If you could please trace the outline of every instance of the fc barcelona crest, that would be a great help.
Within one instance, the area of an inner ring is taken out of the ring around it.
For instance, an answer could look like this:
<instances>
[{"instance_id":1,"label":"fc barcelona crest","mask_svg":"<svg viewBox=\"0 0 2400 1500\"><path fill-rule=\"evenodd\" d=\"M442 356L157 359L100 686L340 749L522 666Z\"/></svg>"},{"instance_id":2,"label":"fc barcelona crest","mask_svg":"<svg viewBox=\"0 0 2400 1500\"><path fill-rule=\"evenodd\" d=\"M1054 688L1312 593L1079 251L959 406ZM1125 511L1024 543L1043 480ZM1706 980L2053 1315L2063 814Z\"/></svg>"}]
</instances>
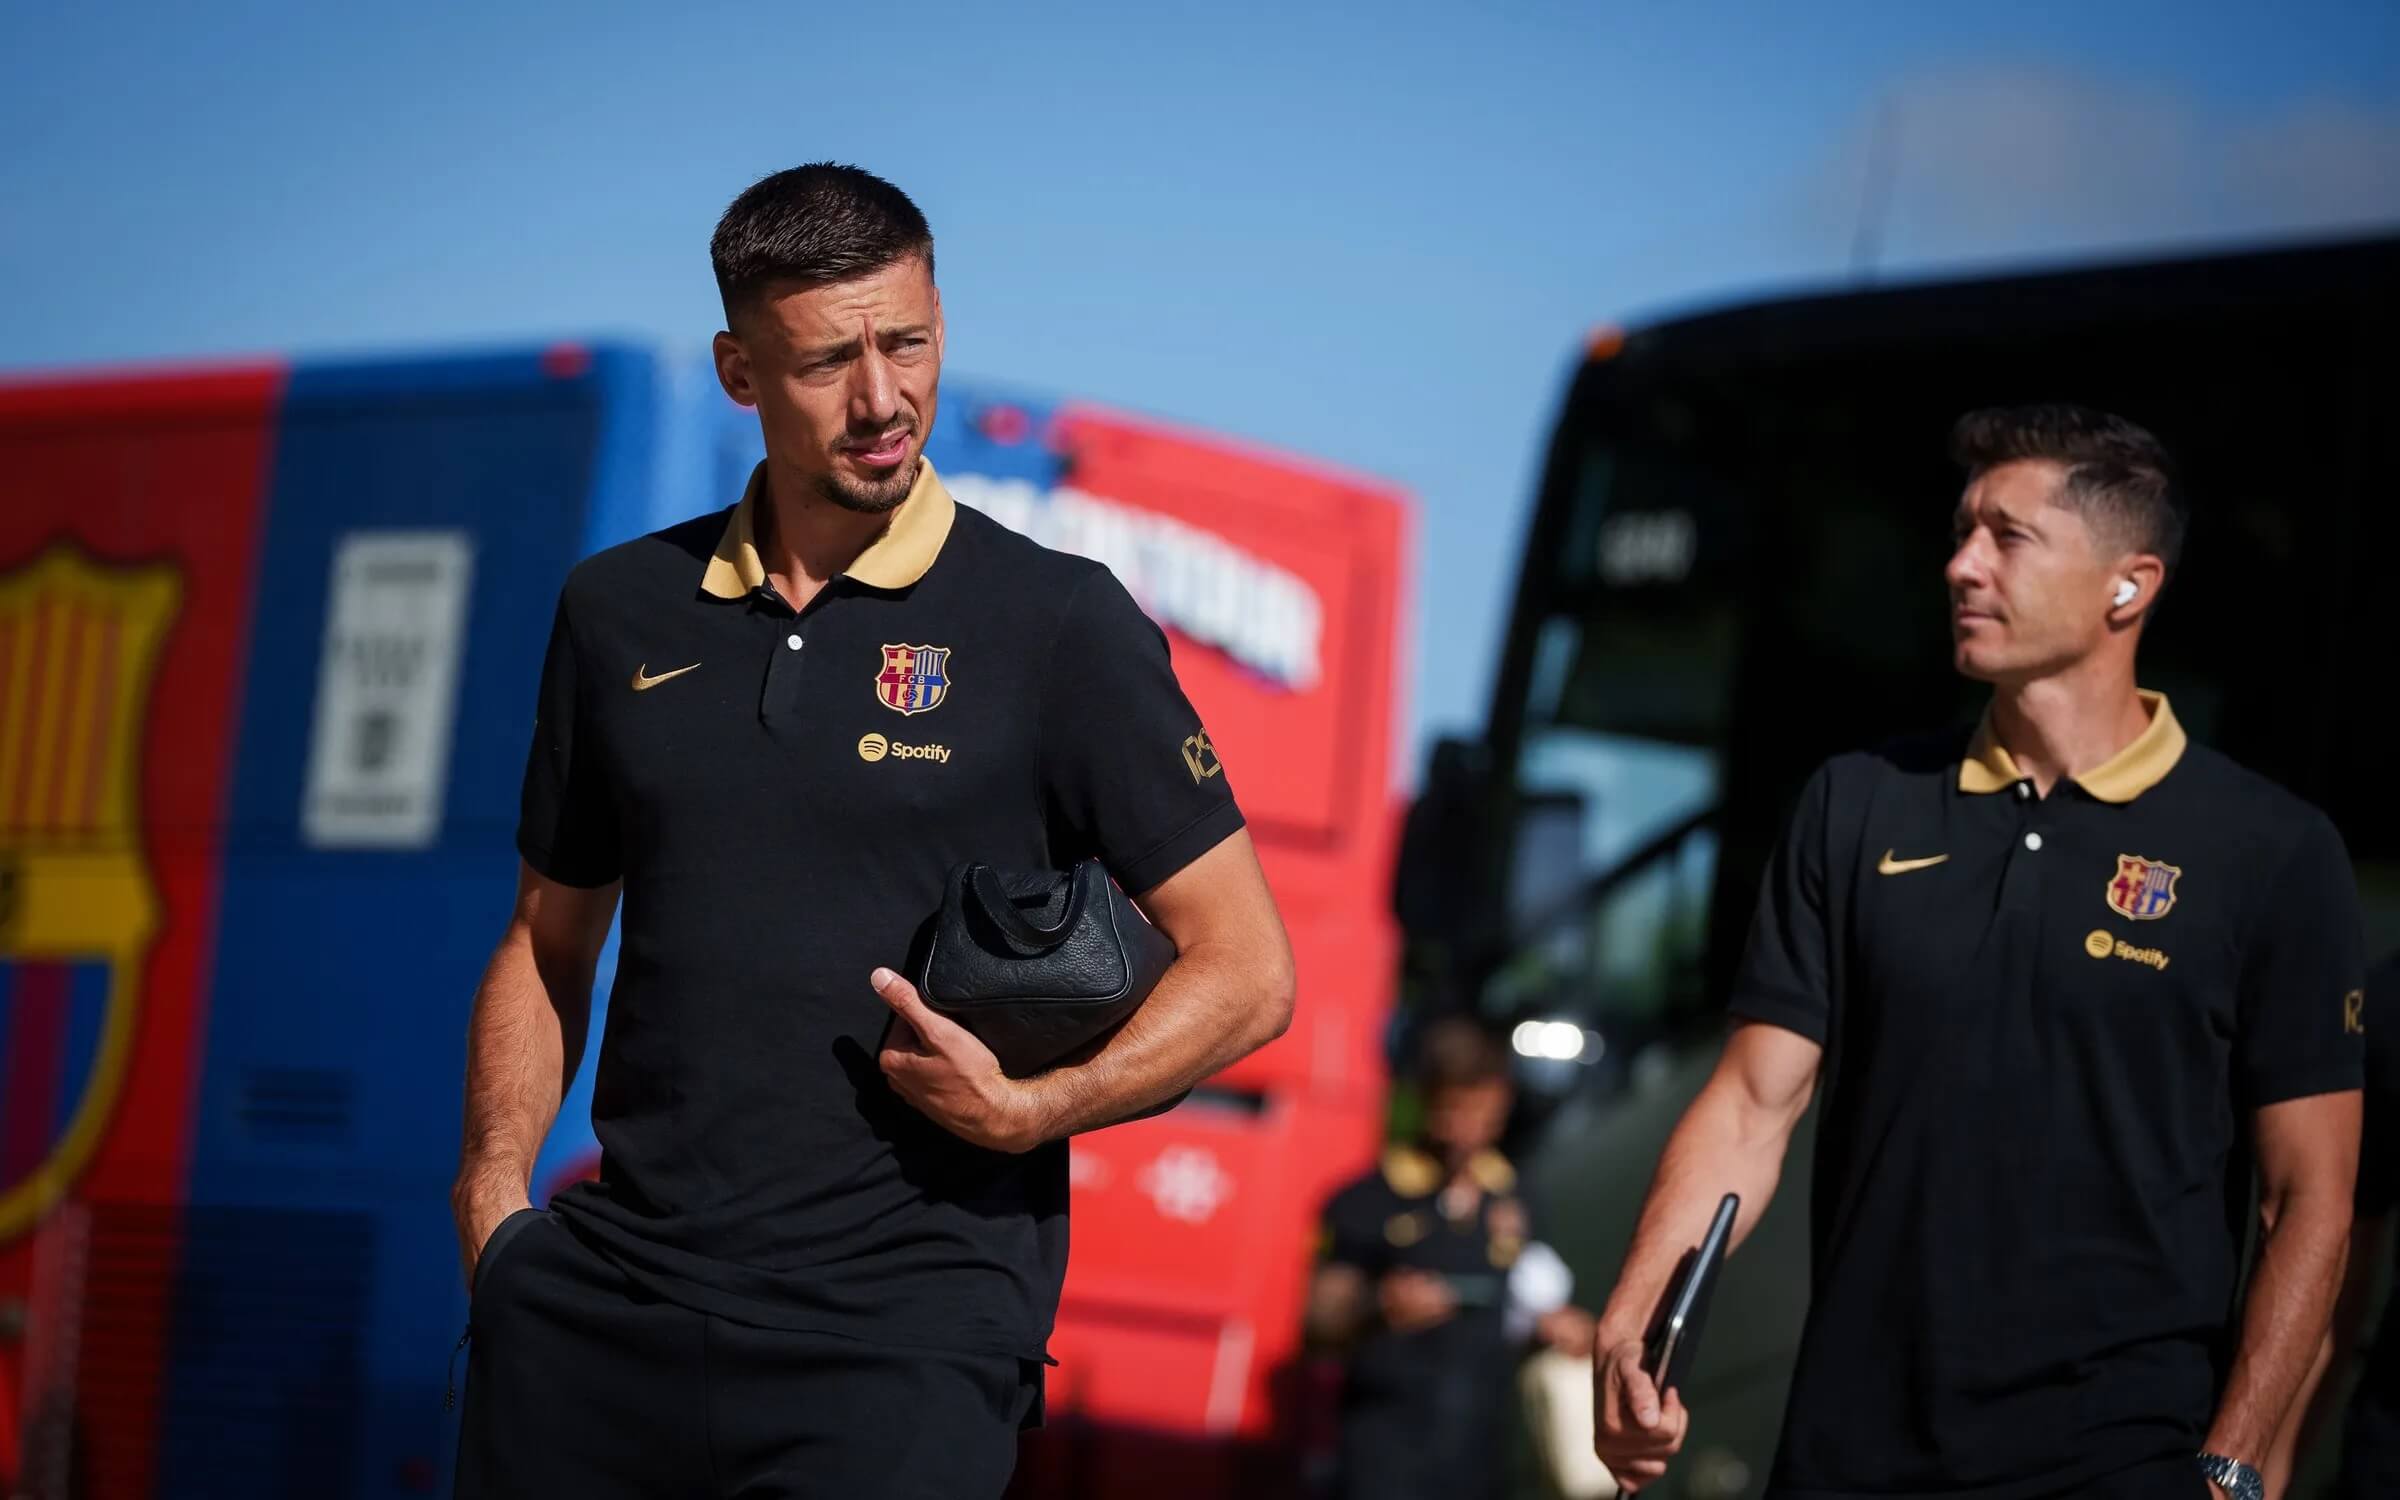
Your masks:
<instances>
[{"instance_id":1,"label":"fc barcelona crest","mask_svg":"<svg viewBox=\"0 0 2400 1500\"><path fill-rule=\"evenodd\" d=\"M141 750L155 665L177 606L182 585L171 567L105 567L62 545L0 580L0 1060L7 1107L0 1111L0 1245L25 1232L71 1188L105 1134L127 1074L143 966L160 924L159 896L146 859L140 799Z\"/></svg>"},{"instance_id":2,"label":"fc barcelona crest","mask_svg":"<svg viewBox=\"0 0 2400 1500\"><path fill-rule=\"evenodd\" d=\"M2107 886L2107 902L2111 909L2132 920L2147 920L2165 917L2176 901L2176 884L2182 868L2144 857L2119 854L2117 873Z\"/></svg>"},{"instance_id":3,"label":"fc barcelona crest","mask_svg":"<svg viewBox=\"0 0 2400 1500\"><path fill-rule=\"evenodd\" d=\"M882 662L876 681L878 698L885 706L907 716L936 709L945 699L949 685L948 663L951 648L905 644L885 644L881 646Z\"/></svg>"}]
</instances>

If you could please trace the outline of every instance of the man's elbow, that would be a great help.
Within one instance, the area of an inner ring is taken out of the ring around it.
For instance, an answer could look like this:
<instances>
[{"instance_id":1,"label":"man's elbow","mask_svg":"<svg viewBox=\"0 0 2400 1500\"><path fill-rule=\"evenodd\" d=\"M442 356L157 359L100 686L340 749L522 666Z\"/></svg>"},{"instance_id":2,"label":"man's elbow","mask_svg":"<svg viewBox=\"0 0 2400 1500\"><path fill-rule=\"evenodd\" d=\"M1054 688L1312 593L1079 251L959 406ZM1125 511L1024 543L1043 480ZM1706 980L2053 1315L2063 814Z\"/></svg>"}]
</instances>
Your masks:
<instances>
[{"instance_id":1,"label":"man's elbow","mask_svg":"<svg viewBox=\"0 0 2400 1500\"><path fill-rule=\"evenodd\" d=\"M2303 1225L2314 1235L2347 1240L2352 1228L2353 1204L2351 1192L2328 1187L2316 1189L2300 1188L2261 1192L2257 1210L2261 1232L2270 1238L2285 1229Z\"/></svg>"},{"instance_id":2,"label":"man's elbow","mask_svg":"<svg viewBox=\"0 0 2400 1500\"><path fill-rule=\"evenodd\" d=\"M1245 1053L1258 1050L1284 1035L1291 1025L1296 1006L1296 973L1287 949L1258 981L1254 1002L1249 1008Z\"/></svg>"}]
</instances>

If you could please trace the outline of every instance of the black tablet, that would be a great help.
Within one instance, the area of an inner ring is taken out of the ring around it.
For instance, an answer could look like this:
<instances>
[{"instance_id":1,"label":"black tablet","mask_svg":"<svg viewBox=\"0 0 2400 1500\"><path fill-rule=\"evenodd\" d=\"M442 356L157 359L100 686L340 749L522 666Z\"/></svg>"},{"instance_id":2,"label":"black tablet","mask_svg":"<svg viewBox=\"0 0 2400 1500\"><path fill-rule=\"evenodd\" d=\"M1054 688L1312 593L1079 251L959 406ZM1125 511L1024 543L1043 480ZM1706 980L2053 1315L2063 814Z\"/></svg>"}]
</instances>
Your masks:
<instances>
[{"instance_id":1,"label":"black tablet","mask_svg":"<svg viewBox=\"0 0 2400 1500\"><path fill-rule=\"evenodd\" d=\"M1644 1370L1652 1376L1661 1394L1681 1386L1695 1357L1709 1301L1729 1248L1739 1204L1738 1194L1724 1195L1701 1245L1685 1253L1654 1314L1645 1342Z\"/></svg>"}]
</instances>

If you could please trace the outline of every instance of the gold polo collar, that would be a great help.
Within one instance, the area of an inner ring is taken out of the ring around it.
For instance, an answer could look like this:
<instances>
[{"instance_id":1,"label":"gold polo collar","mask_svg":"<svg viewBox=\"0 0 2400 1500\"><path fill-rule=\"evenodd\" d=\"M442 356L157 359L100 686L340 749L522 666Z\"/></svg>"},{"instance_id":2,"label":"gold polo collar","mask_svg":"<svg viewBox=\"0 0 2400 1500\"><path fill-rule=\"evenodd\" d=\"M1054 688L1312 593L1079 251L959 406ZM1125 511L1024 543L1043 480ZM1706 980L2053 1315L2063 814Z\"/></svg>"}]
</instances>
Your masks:
<instances>
[{"instance_id":1,"label":"gold polo collar","mask_svg":"<svg viewBox=\"0 0 2400 1500\"><path fill-rule=\"evenodd\" d=\"M2150 714L2149 724L2138 737L2103 764L2071 779L2098 800L2117 804L2130 803L2157 784L2175 767L2189 742L2164 693L2143 690L2138 695ZM2023 773L1994 735L1988 708L1959 767L1958 786L1966 794L2001 793L2025 778Z\"/></svg>"},{"instance_id":2,"label":"gold polo collar","mask_svg":"<svg viewBox=\"0 0 2400 1500\"><path fill-rule=\"evenodd\" d=\"M1513 1164L1497 1150L1486 1149L1477 1153L1469 1162L1469 1172L1481 1189L1494 1196L1506 1195L1514 1190L1517 1178Z\"/></svg>"},{"instance_id":3,"label":"gold polo collar","mask_svg":"<svg viewBox=\"0 0 2400 1500\"><path fill-rule=\"evenodd\" d=\"M875 588L893 590L909 587L922 578L941 551L955 519L955 506L929 460L921 460L918 475L907 497L893 511L886 529L843 571L845 576ZM703 574L702 591L722 599L741 599L766 582L766 572L756 544L756 514L765 487L767 467L763 460L754 470L742 498L734 508Z\"/></svg>"},{"instance_id":4,"label":"gold polo collar","mask_svg":"<svg viewBox=\"0 0 2400 1500\"><path fill-rule=\"evenodd\" d=\"M1428 1196L1440 1186L1443 1175L1440 1164L1431 1154L1412 1146L1395 1146L1385 1152L1381 1165L1382 1174L1393 1191L1404 1199Z\"/></svg>"},{"instance_id":5,"label":"gold polo collar","mask_svg":"<svg viewBox=\"0 0 2400 1500\"><path fill-rule=\"evenodd\" d=\"M1387 1149L1380 1168L1387 1183L1401 1197L1426 1197L1441 1187L1445 1175L1440 1160L1420 1147L1405 1145ZM1484 1192L1498 1197L1513 1192L1517 1179L1514 1167L1499 1151L1487 1149L1477 1153L1468 1161L1468 1174Z\"/></svg>"}]
</instances>

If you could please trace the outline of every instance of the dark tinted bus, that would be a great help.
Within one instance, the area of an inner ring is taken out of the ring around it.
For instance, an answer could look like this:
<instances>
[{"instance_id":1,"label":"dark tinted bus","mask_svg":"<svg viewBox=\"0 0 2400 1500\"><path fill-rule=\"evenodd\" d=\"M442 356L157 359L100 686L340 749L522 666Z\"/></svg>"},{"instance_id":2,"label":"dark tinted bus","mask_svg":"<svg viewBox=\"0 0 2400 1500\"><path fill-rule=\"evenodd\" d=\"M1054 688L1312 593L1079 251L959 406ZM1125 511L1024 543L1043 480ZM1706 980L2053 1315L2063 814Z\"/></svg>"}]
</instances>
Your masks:
<instances>
[{"instance_id":1,"label":"dark tinted bus","mask_svg":"<svg viewBox=\"0 0 2400 1500\"><path fill-rule=\"evenodd\" d=\"M2356 857L2372 953L2400 946L2400 816L2380 700L2400 634L2389 611L2400 532L2389 440L2400 431L2400 237L2324 246L1777 301L1598 336L1569 389L1542 483L1484 737L1439 748L1411 826L1398 896L1409 939L1408 993L1418 1005L1471 1004L1512 1029L1544 1128L1539 1173L1567 1214L1558 1234L1590 1300L1605 1296L1662 1139L1713 1061L1721 1004L1768 853L1804 776L1828 754L1977 712L1987 690L1951 672L1944 567L1960 479L1944 451L1952 420L1974 406L2066 399L2119 412L2153 429L2176 456L2196 506L2190 544L2144 646L2144 685L2166 690L2189 731L2326 808ZM1773 1208L1727 1280L1693 1389L1694 1443L1660 1494L1730 1498L1761 1487L1805 1299L1806 1127Z\"/></svg>"}]
</instances>

